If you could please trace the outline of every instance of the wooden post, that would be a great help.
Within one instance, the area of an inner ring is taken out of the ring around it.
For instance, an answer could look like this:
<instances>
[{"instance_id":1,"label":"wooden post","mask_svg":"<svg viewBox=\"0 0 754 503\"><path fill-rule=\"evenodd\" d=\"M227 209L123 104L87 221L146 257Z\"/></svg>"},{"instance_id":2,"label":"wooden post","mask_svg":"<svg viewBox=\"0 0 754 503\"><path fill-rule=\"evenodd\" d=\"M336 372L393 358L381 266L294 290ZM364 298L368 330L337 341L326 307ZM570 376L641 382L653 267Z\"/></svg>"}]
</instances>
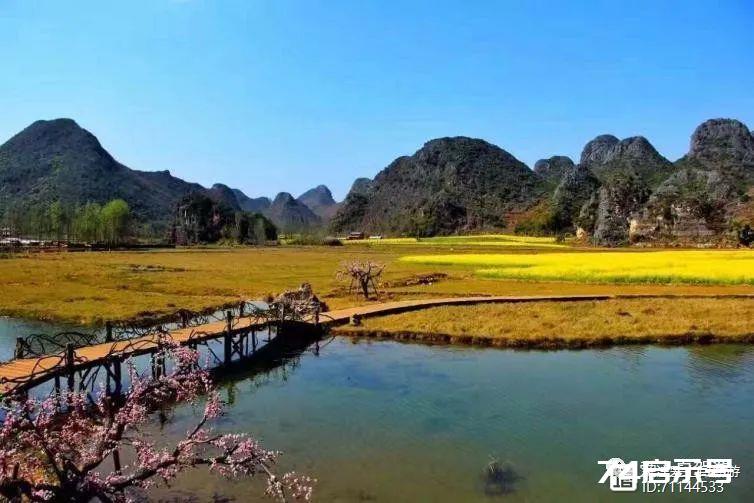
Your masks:
<instances>
[{"instance_id":1,"label":"wooden post","mask_svg":"<svg viewBox=\"0 0 754 503\"><path fill-rule=\"evenodd\" d=\"M72 392L74 389L74 381L75 373L74 368L75 358L74 345L71 343L67 343L65 351L65 363L67 374L67 384L69 392Z\"/></svg>"},{"instance_id":2,"label":"wooden post","mask_svg":"<svg viewBox=\"0 0 754 503\"><path fill-rule=\"evenodd\" d=\"M107 360L103 365L105 369L106 381L106 386L105 388L106 392L106 396L111 396L112 392L111 391L111 368L110 364Z\"/></svg>"},{"instance_id":3,"label":"wooden post","mask_svg":"<svg viewBox=\"0 0 754 503\"><path fill-rule=\"evenodd\" d=\"M350 324L353 326L360 326L361 324L361 315L357 314L353 314L350 320Z\"/></svg>"},{"instance_id":4,"label":"wooden post","mask_svg":"<svg viewBox=\"0 0 754 503\"><path fill-rule=\"evenodd\" d=\"M121 362L119 358L115 358L112 363L112 367L114 378L115 383L114 384L114 395L119 396L122 392L121 366Z\"/></svg>"},{"instance_id":5,"label":"wooden post","mask_svg":"<svg viewBox=\"0 0 754 503\"><path fill-rule=\"evenodd\" d=\"M108 320L105 325L106 329L105 342L112 342L113 339L112 334L112 322Z\"/></svg>"},{"instance_id":6,"label":"wooden post","mask_svg":"<svg viewBox=\"0 0 754 503\"><path fill-rule=\"evenodd\" d=\"M15 359L19 359L23 358L24 354L24 339L21 337L17 337L16 342L15 350L14 353L14 357Z\"/></svg>"},{"instance_id":7,"label":"wooden post","mask_svg":"<svg viewBox=\"0 0 754 503\"><path fill-rule=\"evenodd\" d=\"M163 363L164 357L161 353L151 353L151 362L152 378L156 380L162 376Z\"/></svg>"},{"instance_id":8,"label":"wooden post","mask_svg":"<svg viewBox=\"0 0 754 503\"><path fill-rule=\"evenodd\" d=\"M229 365L231 363L232 355L232 334L231 336L233 315L232 315L231 311L227 311L226 314L227 325L226 328L226 332L224 336L224 361L225 365Z\"/></svg>"},{"instance_id":9,"label":"wooden post","mask_svg":"<svg viewBox=\"0 0 754 503\"><path fill-rule=\"evenodd\" d=\"M119 453L118 449L115 449L112 454L113 454L113 458L114 470L118 472L121 471L121 465Z\"/></svg>"}]
</instances>

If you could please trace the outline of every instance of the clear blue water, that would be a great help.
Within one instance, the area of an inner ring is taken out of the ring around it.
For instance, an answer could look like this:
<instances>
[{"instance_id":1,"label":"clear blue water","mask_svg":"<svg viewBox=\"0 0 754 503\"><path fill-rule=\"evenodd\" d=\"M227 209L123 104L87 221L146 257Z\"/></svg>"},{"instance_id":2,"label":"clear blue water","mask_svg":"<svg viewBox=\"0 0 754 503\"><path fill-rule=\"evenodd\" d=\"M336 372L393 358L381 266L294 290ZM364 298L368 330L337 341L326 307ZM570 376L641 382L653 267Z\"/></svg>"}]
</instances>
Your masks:
<instances>
[{"instance_id":1,"label":"clear blue water","mask_svg":"<svg viewBox=\"0 0 754 503\"><path fill-rule=\"evenodd\" d=\"M754 347L741 345L695 346L671 348L645 346L579 351L512 351L334 339L319 351L289 352L269 366L249 368L220 382L228 407L217 427L222 430L251 432L269 448L283 451L280 471L295 469L318 478L316 501L516 501L710 500L719 501L753 501L754 486ZM743 470L722 495L617 495L596 483L603 471L596 461L614 457L626 459L732 458ZM167 500L192 496L202 502L218 496L240 501L260 501L260 482L231 481L196 471L182 476L171 488L159 487L152 495ZM174 408L166 425L155 427L161 436L177 437L194 423L202 407L184 404ZM504 495L491 495L482 473L492 456L513 472ZM7 321L0 325L0 355L16 336Z\"/></svg>"},{"instance_id":2,"label":"clear blue water","mask_svg":"<svg viewBox=\"0 0 754 503\"><path fill-rule=\"evenodd\" d=\"M670 348L625 347L602 350L549 352L459 348L336 339L316 355L309 351L269 373L237 378L222 387L230 405L220 427L229 431L248 431L258 436L267 447L284 451L281 469L295 469L319 478L316 493L318 501L597 501L659 499L713 499L717 501L752 501L754 470L754 349L746 346L719 346ZM619 495L596 483L603 473L597 461L614 457L626 459L731 458L742 467L742 475L721 495ZM198 473L180 479L179 489L168 494L224 495L242 501L255 500L249 482L228 482ZM490 496L482 472L492 456L516 473L504 496ZM166 429L169 434L186 430L195 412L192 407L182 406Z\"/></svg>"},{"instance_id":3,"label":"clear blue water","mask_svg":"<svg viewBox=\"0 0 754 503\"><path fill-rule=\"evenodd\" d=\"M52 335L59 332L67 330L79 330L83 332L92 332L94 329L62 325L58 325L39 321L25 320L0 316L0 361L6 361L13 358L17 337L25 337L34 334L43 334Z\"/></svg>"}]
</instances>

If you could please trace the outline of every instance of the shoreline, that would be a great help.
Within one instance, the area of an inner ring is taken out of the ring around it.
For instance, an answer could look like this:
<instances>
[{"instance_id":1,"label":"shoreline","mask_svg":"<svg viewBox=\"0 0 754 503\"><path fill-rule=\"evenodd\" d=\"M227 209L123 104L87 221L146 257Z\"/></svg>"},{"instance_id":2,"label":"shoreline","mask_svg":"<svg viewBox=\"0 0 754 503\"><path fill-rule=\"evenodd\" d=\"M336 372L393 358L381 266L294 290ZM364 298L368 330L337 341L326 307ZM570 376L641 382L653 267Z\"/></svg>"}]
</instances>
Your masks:
<instances>
[{"instance_id":1,"label":"shoreline","mask_svg":"<svg viewBox=\"0 0 754 503\"><path fill-rule=\"evenodd\" d=\"M606 336L591 338L540 337L531 339L494 337L479 335L457 335L442 333L433 333L413 331L393 331L351 328L334 327L329 330L330 335L354 339L377 340L388 340L402 342L465 347L530 350L583 350L635 345L651 345L669 347L697 345L730 344L754 344L754 332L733 336L721 336L710 333L696 333L643 336Z\"/></svg>"}]
</instances>

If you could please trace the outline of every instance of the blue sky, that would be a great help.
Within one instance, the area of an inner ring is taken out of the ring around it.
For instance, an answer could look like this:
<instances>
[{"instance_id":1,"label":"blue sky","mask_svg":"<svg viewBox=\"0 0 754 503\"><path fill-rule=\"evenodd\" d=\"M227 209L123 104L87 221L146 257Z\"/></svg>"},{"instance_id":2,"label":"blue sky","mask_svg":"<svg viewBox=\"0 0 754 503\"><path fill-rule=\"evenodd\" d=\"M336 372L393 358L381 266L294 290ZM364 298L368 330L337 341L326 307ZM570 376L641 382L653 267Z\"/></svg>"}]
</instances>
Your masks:
<instances>
[{"instance_id":1,"label":"blue sky","mask_svg":"<svg viewBox=\"0 0 754 503\"><path fill-rule=\"evenodd\" d=\"M577 159L583 144L598 134L645 135L662 154L674 160L684 154L693 128L708 117L735 117L754 127L754 4L751 0L711 1L554 2L336 1L244 1L160 0L116 2L0 0L0 142L39 118L71 117L95 134L116 159L137 170L169 170L177 176L207 185L217 181L242 189L250 195L273 195L282 189L296 194L324 182L340 199L356 176L373 176L397 156L412 153L430 138L455 135L480 137L497 144L531 166L537 159L561 153Z\"/></svg>"}]
</instances>

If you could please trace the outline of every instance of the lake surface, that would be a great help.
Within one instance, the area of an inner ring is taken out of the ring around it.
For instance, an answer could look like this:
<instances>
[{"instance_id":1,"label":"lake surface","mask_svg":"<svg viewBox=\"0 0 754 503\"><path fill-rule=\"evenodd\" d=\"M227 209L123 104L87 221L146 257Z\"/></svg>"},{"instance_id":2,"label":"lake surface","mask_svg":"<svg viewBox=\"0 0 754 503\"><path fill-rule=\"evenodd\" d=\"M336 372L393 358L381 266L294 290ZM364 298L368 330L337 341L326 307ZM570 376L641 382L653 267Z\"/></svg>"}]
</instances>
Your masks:
<instances>
[{"instance_id":1,"label":"lake surface","mask_svg":"<svg viewBox=\"0 0 754 503\"><path fill-rule=\"evenodd\" d=\"M68 330L76 330L86 333L95 332L90 328L85 328L47 323L42 321L26 320L0 316L0 361L6 361L13 358L17 337L25 337L34 334L42 334L51 335Z\"/></svg>"},{"instance_id":2,"label":"lake surface","mask_svg":"<svg viewBox=\"0 0 754 503\"><path fill-rule=\"evenodd\" d=\"M434 501L438 502L672 500L752 501L754 470L754 347L739 345L697 346L670 348L643 346L581 351L513 351L337 339L321 342L319 350L290 351L273 364L249 369L221 382L222 395L230 404L218 427L223 430L252 432L267 448L284 451L279 471L296 470L319 478L315 493L316 501ZM669 495L615 494L597 483L604 470L596 462L614 457L632 460L687 458L732 458L742 471L722 495ZM188 497L197 500L263 501L260 482L231 481L196 471L181 477L172 488L160 488L153 494L167 502ZM174 409L161 434L176 437L192 425L202 407L183 404ZM484 469L494 456L510 474L504 486L485 484ZM15 339L7 325L0 324L0 347Z\"/></svg>"},{"instance_id":3,"label":"lake surface","mask_svg":"<svg viewBox=\"0 0 754 503\"><path fill-rule=\"evenodd\" d=\"M283 450L282 467L317 476L316 501L586 501L708 498L717 501L752 501L754 475L754 349L744 346L702 346L678 348L626 347L603 350L549 352L459 348L335 339L316 355L310 350L271 372L238 378L224 385L223 396L231 402L221 429L253 432L269 448ZM632 460L688 458L732 458L743 470L722 495L617 495L597 483L604 470L596 462L614 457ZM163 495L197 494L201 501L218 494L241 501L255 500L249 483L233 483L195 473L181 479L180 489ZM484 470L492 456L514 473L504 495L493 495L500 487L485 485ZM179 408L167 432L185 431L195 410L185 406Z\"/></svg>"}]
</instances>

